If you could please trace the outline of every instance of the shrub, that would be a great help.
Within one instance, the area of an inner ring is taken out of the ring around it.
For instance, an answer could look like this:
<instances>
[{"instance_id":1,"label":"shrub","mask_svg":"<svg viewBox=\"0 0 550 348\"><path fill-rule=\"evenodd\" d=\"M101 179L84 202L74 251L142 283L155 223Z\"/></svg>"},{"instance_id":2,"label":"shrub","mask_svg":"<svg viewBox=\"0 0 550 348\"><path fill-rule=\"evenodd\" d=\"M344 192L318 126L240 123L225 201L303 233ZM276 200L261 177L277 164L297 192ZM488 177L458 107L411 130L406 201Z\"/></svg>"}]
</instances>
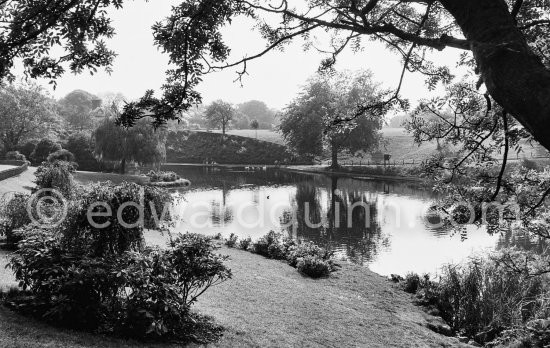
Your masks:
<instances>
[{"instance_id":1,"label":"shrub","mask_svg":"<svg viewBox=\"0 0 550 348\"><path fill-rule=\"evenodd\" d=\"M297 268L301 272L315 278L324 276L335 270L335 266L332 260L332 253L323 248L316 245L312 242L297 244L292 238L281 238L281 234L271 231L259 239L249 247L250 237L247 242L242 242L241 248L245 249L249 249L253 252L273 259L286 260L293 267ZM298 268L298 264L302 265Z\"/></svg>"},{"instance_id":2,"label":"shrub","mask_svg":"<svg viewBox=\"0 0 550 348\"><path fill-rule=\"evenodd\" d=\"M18 151L23 155L24 155L26 159L30 159L32 153L35 149L38 141L34 140L33 141L29 141L22 145L18 147Z\"/></svg>"},{"instance_id":3,"label":"shrub","mask_svg":"<svg viewBox=\"0 0 550 348\"><path fill-rule=\"evenodd\" d=\"M248 250L252 243L252 241L250 237L246 237L248 238L241 239L239 242L239 245L240 249L247 250Z\"/></svg>"},{"instance_id":4,"label":"shrub","mask_svg":"<svg viewBox=\"0 0 550 348\"><path fill-rule=\"evenodd\" d=\"M50 139L44 138L39 141L30 156L31 161L36 165L37 165L47 160L47 158L50 154L62 149L59 143L57 143Z\"/></svg>"},{"instance_id":5,"label":"shrub","mask_svg":"<svg viewBox=\"0 0 550 348\"><path fill-rule=\"evenodd\" d=\"M466 335L471 337L489 327L508 327L521 324L540 309L539 298L544 295L544 290L541 277L527 277L521 273L515 272L504 265L494 261L479 258L460 266L449 266L444 269L439 285L439 306L445 318L455 331L464 331Z\"/></svg>"},{"instance_id":6,"label":"shrub","mask_svg":"<svg viewBox=\"0 0 550 348\"><path fill-rule=\"evenodd\" d=\"M69 198L73 195L75 188L75 183L72 174L76 169L70 163L62 161L57 161L53 163L49 162L45 162L40 166L37 169L35 173L36 178L35 182L38 189L53 189L57 190L67 198Z\"/></svg>"},{"instance_id":7,"label":"shrub","mask_svg":"<svg viewBox=\"0 0 550 348\"><path fill-rule=\"evenodd\" d=\"M405 292L406 292L414 294L416 293L420 285L420 278L418 274L414 273L409 273L405 276L403 288Z\"/></svg>"},{"instance_id":8,"label":"shrub","mask_svg":"<svg viewBox=\"0 0 550 348\"><path fill-rule=\"evenodd\" d=\"M261 255L267 257L269 257L269 246L273 244L278 244L280 239L280 234L277 233L273 231L270 231L264 236L260 238L254 243L253 244L253 252Z\"/></svg>"},{"instance_id":9,"label":"shrub","mask_svg":"<svg viewBox=\"0 0 550 348\"><path fill-rule=\"evenodd\" d=\"M231 272L222 264L227 258L214 254L215 248L207 237L191 234L181 235L171 242L167 249L148 249L142 253L128 252L118 255L95 257L70 252L58 236L44 233L37 233L21 242L21 248L11 261L10 265L24 289L28 289L30 295L11 298L9 304L16 309L29 312L56 323L88 330L114 332L133 337L146 337L188 338L197 333L187 331L192 322L190 307L205 290L231 277Z\"/></svg>"},{"instance_id":10,"label":"shrub","mask_svg":"<svg viewBox=\"0 0 550 348\"><path fill-rule=\"evenodd\" d=\"M205 290L230 278L232 273L223 263L227 258L214 253L215 248L209 238L195 234L185 234L178 237L170 242L168 250L152 249L147 252L144 258L133 264L128 270L129 280L126 285L132 289L126 305L127 321L126 328L131 335L145 336L149 335L177 337L190 316L190 307Z\"/></svg>"},{"instance_id":11,"label":"shrub","mask_svg":"<svg viewBox=\"0 0 550 348\"><path fill-rule=\"evenodd\" d=\"M539 276L533 277L525 270L518 268L530 257L525 252L504 250L500 254L494 255L489 258L477 258L460 265L449 265L443 268L440 278L438 282L431 281L428 276L408 275L404 288L411 290L416 286L416 293L422 304L435 307L454 332L473 338L480 344L484 344L495 339L504 329L520 328L539 318L547 318L550 311L546 298L549 291L547 278ZM515 265L519 267L511 268L507 265Z\"/></svg>"},{"instance_id":12,"label":"shrub","mask_svg":"<svg viewBox=\"0 0 550 348\"><path fill-rule=\"evenodd\" d=\"M297 267L299 259L307 256L311 256L327 261L332 257L332 253L323 248L318 246L312 242L304 243L293 245L288 248L287 259L288 263L293 267Z\"/></svg>"},{"instance_id":13,"label":"shrub","mask_svg":"<svg viewBox=\"0 0 550 348\"><path fill-rule=\"evenodd\" d=\"M47 160L49 162L62 161L72 163L75 161L75 156L69 151L65 149L61 149L48 155Z\"/></svg>"},{"instance_id":14,"label":"shrub","mask_svg":"<svg viewBox=\"0 0 550 348\"><path fill-rule=\"evenodd\" d=\"M179 177L175 172L171 171L166 172L160 171L153 171L153 170L146 174L150 179L151 182L173 182L178 181Z\"/></svg>"},{"instance_id":15,"label":"shrub","mask_svg":"<svg viewBox=\"0 0 550 348\"><path fill-rule=\"evenodd\" d=\"M298 271L309 276L313 278L318 278L328 276L332 270L332 266L330 262L321 258L317 256L307 255L298 259L296 269L297 267Z\"/></svg>"},{"instance_id":16,"label":"shrub","mask_svg":"<svg viewBox=\"0 0 550 348\"><path fill-rule=\"evenodd\" d=\"M67 142L64 146L67 150L74 154L75 160L80 170L95 171L102 169L102 166L100 162L98 162L93 153L93 144L90 136L84 133L75 133L68 138Z\"/></svg>"},{"instance_id":17,"label":"shrub","mask_svg":"<svg viewBox=\"0 0 550 348\"><path fill-rule=\"evenodd\" d=\"M8 151L5 156L7 160L11 160L26 161L26 157L18 151Z\"/></svg>"},{"instance_id":18,"label":"shrub","mask_svg":"<svg viewBox=\"0 0 550 348\"><path fill-rule=\"evenodd\" d=\"M185 339L218 336L221 328L214 326L201 317L191 313L190 308L200 295L210 287L231 278L231 272L224 264L226 257L217 254L210 238L192 234L181 235L171 241L166 249L146 248L143 243L143 232L144 228L162 230L170 216L158 217L164 206L172 198L165 190L128 183L115 186L103 183L93 185L79 193L78 198L69 201L66 219L52 231L29 226L25 238L9 263L24 292L10 297L7 302L12 308L61 325L98 332L113 333L130 337L151 338ZM146 203L142 213L137 207L127 206L122 213L126 226L117 217L117 211L127 202ZM93 217L93 225L88 219L89 213L105 213L108 206L112 213ZM144 220L139 224L134 224L141 215ZM101 201L102 205L90 206Z\"/></svg>"},{"instance_id":19,"label":"shrub","mask_svg":"<svg viewBox=\"0 0 550 348\"><path fill-rule=\"evenodd\" d=\"M21 239L21 235L15 232L19 229L26 225L32 223L27 209L27 205L29 198L27 194L17 193L10 199L0 203L0 216L1 220L0 227L0 235L6 236L6 243L9 248L14 248Z\"/></svg>"},{"instance_id":20,"label":"shrub","mask_svg":"<svg viewBox=\"0 0 550 348\"><path fill-rule=\"evenodd\" d=\"M232 248L236 246L238 238L234 233L231 233L229 237L230 238L226 240L225 245L229 247L230 248Z\"/></svg>"}]
</instances>

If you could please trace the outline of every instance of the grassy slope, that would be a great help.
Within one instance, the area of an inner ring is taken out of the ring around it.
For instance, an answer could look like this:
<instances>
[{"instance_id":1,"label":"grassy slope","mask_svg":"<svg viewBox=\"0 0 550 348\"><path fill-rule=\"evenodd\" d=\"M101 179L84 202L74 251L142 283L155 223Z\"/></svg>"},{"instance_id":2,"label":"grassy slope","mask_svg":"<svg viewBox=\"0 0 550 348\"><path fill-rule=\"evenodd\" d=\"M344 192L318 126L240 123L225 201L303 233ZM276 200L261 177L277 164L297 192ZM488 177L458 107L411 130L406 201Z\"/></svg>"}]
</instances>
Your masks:
<instances>
[{"instance_id":1,"label":"grassy slope","mask_svg":"<svg viewBox=\"0 0 550 348\"><path fill-rule=\"evenodd\" d=\"M383 278L361 267L347 265L327 279L314 280L302 276L284 262L266 259L257 255L234 249L222 249L221 253L231 255L230 266L233 272L233 279L211 289L201 297L195 308L205 314L211 315L227 329L221 340L211 346L216 347L338 347L360 346L365 347L412 347L459 346L455 340L438 335L424 327L427 315L413 305L410 296L395 288ZM18 315L0 307L0 347L144 347L149 345L97 336L68 330L58 329ZM2 282L10 280L3 277Z\"/></svg>"},{"instance_id":2,"label":"grassy slope","mask_svg":"<svg viewBox=\"0 0 550 348\"><path fill-rule=\"evenodd\" d=\"M271 142L267 142L248 137L244 137L235 135L226 135L223 141L221 134L212 132L196 131L183 131L175 133L169 133L166 146L167 152L167 162L172 163L203 163L207 159L222 164L273 164L276 162L283 162L290 159L291 155L287 152L285 147Z\"/></svg>"},{"instance_id":3,"label":"grassy slope","mask_svg":"<svg viewBox=\"0 0 550 348\"><path fill-rule=\"evenodd\" d=\"M270 142L275 143L281 145L285 145L284 140L280 134L274 131L270 130L257 130L257 139L256 136L256 131L251 129L244 129L242 130L228 130L226 133L230 135L235 135L239 136L252 138L262 141ZM217 133L221 133L221 130L212 130L212 132Z\"/></svg>"},{"instance_id":4,"label":"grassy slope","mask_svg":"<svg viewBox=\"0 0 550 348\"><path fill-rule=\"evenodd\" d=\"M421 160L427 158L436 150L437 146L436 142L423 144L420 146L414 143L413 138L406 132L404 128L383 128L382 133L386 142L385 148L381 151L392 155L392 160L401 161ZM541 146L524 143L522 148L523 152L518 155L512 150L507 158L512 161L518 158L529 158L532 156L544 156L548 154ZM284 140L279 133L268 130L258 130L258 140L273 142L279 144L284 144ZM231 130L227 133L231 134L255 138L254 130ZM364 159L352 156L340 155L340 160L356 162L360 160L365 161Z\"/></svg>"},{"instance_id":5,"label":"grassy slope","mask_svg":"<svg viewBox=\"0 0 550 348\"><path fill-rule=\"evenodd\" d=\"M412 137L402 128L383 128L382 131L384 137L387 141L386 149L382 151L392 155L392 159L399 160L410 160L415 159L420 160L429 156L436 148L436 143L430 144L424 144L420 147L414 143ZM266 141L284 145L284 140L279 133L269 130L258 130L258 140ZM237 135L247 137L255 138L255 130L230 130L227 134ZM358 161L360 159L350 156L343 155L339 157L343 160L354 160ZM216 130L215 130L211 132L221 132Z\"/></svg>"},{"instance_id":6,"label":"grassy slope","mask_svg":"<svg viewBox=\"0 0 550 348\"><path fill-rule=\"evenodd\" d=\"M423 327L425 314L411 304L411 298L403 292L393 287L382 277L358 266L344 265L342 269L326 279L315 280L301 276L297 271L281 261L270 260L247 252L233 249L224 249L223 253L232 256L230 265L235 277L207 294L196 306L203 313L213 316L228 329L218 346L307 347L406 347L451 346L455 341L436 334Z\"/></svg>"}]
</instances>

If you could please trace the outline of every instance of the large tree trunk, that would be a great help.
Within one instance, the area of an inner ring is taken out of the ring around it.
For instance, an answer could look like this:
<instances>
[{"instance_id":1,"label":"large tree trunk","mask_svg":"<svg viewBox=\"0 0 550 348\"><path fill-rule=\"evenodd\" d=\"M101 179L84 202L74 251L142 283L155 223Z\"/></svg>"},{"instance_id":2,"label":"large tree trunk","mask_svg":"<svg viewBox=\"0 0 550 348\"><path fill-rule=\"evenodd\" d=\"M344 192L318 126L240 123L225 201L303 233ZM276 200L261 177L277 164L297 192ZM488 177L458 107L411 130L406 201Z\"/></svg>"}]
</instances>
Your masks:
<instances>
[{"instance_id":1,"label":"large tree trunk","mask_svg":"<svg viewBox=\"0 0 550 348\"><path fill-rule=\"evenodd\" d=\"M550 150L550 72L528 46L523 34L517 27L504 0L439 0L455 19L469 42L480 72L487 88L492 97L509 113L513 115L545 148Z\"/></svg>"}]
</instances>

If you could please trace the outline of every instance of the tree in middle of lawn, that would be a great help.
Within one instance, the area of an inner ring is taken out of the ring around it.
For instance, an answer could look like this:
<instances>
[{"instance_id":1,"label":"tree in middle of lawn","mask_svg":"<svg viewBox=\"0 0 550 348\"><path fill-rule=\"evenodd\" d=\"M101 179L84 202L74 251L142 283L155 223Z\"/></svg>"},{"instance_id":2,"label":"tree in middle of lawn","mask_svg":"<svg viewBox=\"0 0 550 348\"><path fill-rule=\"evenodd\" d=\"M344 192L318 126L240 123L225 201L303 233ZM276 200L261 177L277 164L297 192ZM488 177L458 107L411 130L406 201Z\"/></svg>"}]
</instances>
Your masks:
<instances>
[{"instance_id":1,"label":"tree in middle of lawn","mask_svg":"<svg viewBox=\"0 0 550 348\"><path fill-rule=\"evenodd\" d=\"M377 148L382 137L380 132L386 110L379 110L357 114L358 106L381 99L384 93L372 79L372 73L367 70L357 72L345 72L328 75L317 75L309 79L299 95L287 106L282 115L279 129L291 149L301 155L312 156L321 155L325 149L330 150L332 161L331 167L338 168L338 153L345 151L352 153L360 151L367 151Z\"/></svg>"},{"instance_id":2,"label":"tree in middle of lawn","mask_svg":"<svg viewBox=\"0 0 550 348\"><path fill-rule=\"evenodd\" d=\"M207 108L205 113L205 117L209 125L213 127L217 127L221 128L222 132L222 136L225 136L226 129L229 127L235 113L233 106L229 103L225 102L221 100L213 101Z\"/></svg>"}]
</instances>

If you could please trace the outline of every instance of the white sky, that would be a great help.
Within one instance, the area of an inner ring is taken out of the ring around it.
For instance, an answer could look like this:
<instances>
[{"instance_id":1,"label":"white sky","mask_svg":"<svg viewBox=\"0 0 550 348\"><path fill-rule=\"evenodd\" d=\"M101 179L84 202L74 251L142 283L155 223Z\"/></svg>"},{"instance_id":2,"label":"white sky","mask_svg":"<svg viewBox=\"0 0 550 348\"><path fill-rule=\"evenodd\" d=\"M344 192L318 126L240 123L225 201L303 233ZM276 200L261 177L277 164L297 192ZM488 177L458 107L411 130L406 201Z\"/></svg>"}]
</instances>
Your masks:
<instances>
[{"instance_id":1,"label":"white sky","mask_svg":"<svg viewBox=\"0 0 550 348\"><path fill-rule=\"evenodd\" d=\"M58 85L55 91L45 84L56 98L60 98L75 89L83 89L95 94L106 92L120 92L130 99L140 98L147 89L157 90L164 82L168 59L153 44L151 26L169 14L171 4L175 4L178 0L167 0L150 2L140 1L125 2L125 8L119 11L113 10L111 16L117 35L107 42L110 49L116 50L117 54L111 75L101 71L91 77L87 72L77 76L68 73L58 80ZM244 79L244 87L234 81L236 77L236 68L206 76L200 88L205 104L218 98L234 103L238 103L253 99L262 100L271 107L282 108L295 96L308 77L315 73L323 56L315 51L304 52L299 42L286 47L285 52L272 52L261 58L248 64L248 75ZM372 69L376 80L382 82L385 87L396 87L401 71L401 64L398 56L391 53L381 44L366 42L365 51L359 53L345 52L340 56L337 69ZM230 27L226 28L225 40L232 49L232 56L236 59L256 53L265 46L258 33L250 30L250 23L243 19L235 21ZM402 92L403 96L414 102L429 95L422 75L406 73ZM454 67L460 52L451 48L434 54L436 62Z\"/></svg>"}]
</instances>

